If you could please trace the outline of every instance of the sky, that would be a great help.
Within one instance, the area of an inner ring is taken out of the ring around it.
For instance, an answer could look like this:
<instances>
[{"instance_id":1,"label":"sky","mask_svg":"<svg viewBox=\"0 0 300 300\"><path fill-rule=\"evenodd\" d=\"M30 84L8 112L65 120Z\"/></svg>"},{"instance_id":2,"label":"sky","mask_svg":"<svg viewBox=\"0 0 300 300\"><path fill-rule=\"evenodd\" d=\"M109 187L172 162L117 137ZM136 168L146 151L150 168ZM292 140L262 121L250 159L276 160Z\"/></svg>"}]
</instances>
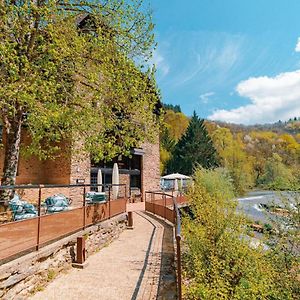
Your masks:
<instances>
[{"instance_id":1,"label":"sky","mask_svg":"<svg viewBox=\"0 0 300 300\"><path fill-rule=\"evenodd\" d=\"M172 104L179 104L185 114L190 115L195 111L200 117L229 122L247 124L268 123L300 116L300 0L168 0L149 0L153 11L153 20L156 25L155 32L158 45L154 53L152 60L157 70L156 79L162 95L162 102Z\"/></svg>"}]
</instances>

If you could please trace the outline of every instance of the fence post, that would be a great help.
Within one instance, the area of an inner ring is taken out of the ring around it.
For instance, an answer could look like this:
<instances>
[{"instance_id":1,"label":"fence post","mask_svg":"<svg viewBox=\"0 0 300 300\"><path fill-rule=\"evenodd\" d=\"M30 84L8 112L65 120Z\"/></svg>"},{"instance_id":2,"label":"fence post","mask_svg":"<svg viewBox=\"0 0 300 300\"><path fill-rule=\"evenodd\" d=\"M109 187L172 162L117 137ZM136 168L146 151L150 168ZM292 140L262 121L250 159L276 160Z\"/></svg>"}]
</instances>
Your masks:
<instances>
[{"instance_id":1,"label":"fence post","mask_svg":"<svg viewBox=\"0 0 300 300\"><path fill-rule=\"evenodd\" d=\"M86 227L86 197L85 199L86 192L86 188L84 185L83 194L83 229L87 228Z\"/></svg>"},{"instance_id":2,"label":"fence post","mask_svg":"<svg viewBox=\"0 0 300 300\"><path fill-rule=\"evenodd\" d=\"M164 201L164 219L166 219L166 196L164 193L163 197Z\"/></svg>"},{"instance_id":3,"label":"fence post","mask_svg":"<svg viewBox=\"0 0 300 300\"><path fill-rule=\"evenodd\" d=\"M133 212L128 212L128 220L127 229L133 229L134 228L133 225Z\"/></svg>"},{"instance_id":4,"label":"fence post","mask_svg":"<svg viewBox=\"0 0 300 300\"><path fill-rule=\"evenodd\" d=\"M108 202L109 206L109 220L111 217L111 202L110 204L111 200L111 194L110 196L111 192L111 186L109 186Z\"/></svg>"},{"instance_id":5,"label":"fence post","mask_svg":"<svg viewBox=\"0 0 300 300\"><path fill-rule=\"evenodd\" d=\"M177 273L178 291L178 299L181 300L182 300L182 282L181 265L181 244L180 246L181 241L181 237L178 235L176 236L177 254Z\"/></svg>"},{"instance_id":6,"label":"fence post","mask_svg":"<svg viewBox=\"0 0 300 300\"><path fill-rule=\"evenodd\" d=\"M155 215L155 194L154 193L152 194L153 198L152 196L153 202L152 200L153 206L153 212Z\"/></svg>"},{"instance_id":7,"label":"fence post","mask_svg":"<svg viewBox=\"0 0 300 300\"><path fill-rule=\"evenodd\" d=\"M88 265L86 261L85 262L86 256L85 241L85 237L81 236L79 237L77 237L76 257L76 262L73 262L72 265L73 267L82 269L86 267Z\"/></svg>"},{"instance_id":8,"label":"fence post","mask_svg":"<svg viewBox=\"0 0 300 300\"><path fill-rule=\"evenodd\" d=\"M39 186L38 203L38 221L37 236L37 240L36 251L40 250L39 249L40 239L40 235L41 219L41 186Z\"/></svg>"}]
</instances>

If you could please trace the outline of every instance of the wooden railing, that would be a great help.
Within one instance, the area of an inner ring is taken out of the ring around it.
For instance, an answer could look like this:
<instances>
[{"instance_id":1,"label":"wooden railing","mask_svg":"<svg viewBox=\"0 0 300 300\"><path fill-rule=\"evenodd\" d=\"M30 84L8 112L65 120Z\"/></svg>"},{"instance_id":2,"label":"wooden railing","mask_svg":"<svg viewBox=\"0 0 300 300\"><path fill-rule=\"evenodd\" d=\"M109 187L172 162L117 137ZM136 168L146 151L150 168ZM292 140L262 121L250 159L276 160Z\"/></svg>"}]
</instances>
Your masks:
<instances>
[{"instance_id":1,"label":"wooden railing","mask_svg":"<svg viewBox=\"0 0 300 300\"><path fill-rule=\"evenodd\" d=\"M173 193L171 194L159 191L150 191L145 193L145 207L146 211L150 212L163 218L169 221L174 224L175 228L176 251L177 269L177 283L178 299L182 300L182 278L181 255L181 219L179 207L180 204L186 204L187 200L185 196L181 193L177 195Z\"/></svg>"},{"instance_id":2,"label":"wooden railing","mask_svg":"<svg viewBox=\"0 0 300 300\"><path fill-rule=\"evenodd\" d=\"M40 185L30 186L26 185L14 186L0 186L0 191L10 189L15 191L24 190L37 190L36 194L38 199L31 199L31 203L33 203L37 211L37 216L25 220L15 221L12 218L0 225L0 264L13 258L33 250L37 250L44 245L61 238L82 230L87 227L108 219L112 217L126 212L126 206L127 200L126 193L126 185L117 185L124 188L125 191L120 198L113 201L111 195L112 189L112 185L103 185L79 184L77 185ZM72 189L73 194L78 190L77 196L79 195L82 199L79 206L71 207L67 210L55 213L47 213L42 204L43 195L48 195L52 188L52 194L58 193L62 189ZM86 191L100 186L106 189L107 201L96 203L86 204ZM9 210L1 214L9 214ZM48 192L43 194L44 189Z\"/></svg>"}]
</instances>

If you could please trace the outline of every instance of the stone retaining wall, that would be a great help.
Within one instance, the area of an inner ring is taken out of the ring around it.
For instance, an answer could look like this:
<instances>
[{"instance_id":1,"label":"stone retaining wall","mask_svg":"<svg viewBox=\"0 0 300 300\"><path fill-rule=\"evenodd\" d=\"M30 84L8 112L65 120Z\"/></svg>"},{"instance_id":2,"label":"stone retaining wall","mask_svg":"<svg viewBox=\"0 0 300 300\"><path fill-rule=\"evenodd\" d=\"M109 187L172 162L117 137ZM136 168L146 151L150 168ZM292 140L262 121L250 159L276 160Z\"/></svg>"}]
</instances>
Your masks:
<instances>
[{"instance_id":1,"label":"stone retaining wall","mask_svg":"<svg viewBox=\"0 0 300 300\"><path fill-rule=\"evenodd\" d=\"M112 240L117 238L122 231L126 228L126 214L122 214L111 219L90 227L78 233L72 235L42 248L37 252L33 252L0 266L0 299L28 299L29 296L42 289L49 282L55 278L57 274L70 268L75 259L76 253L76 241L77 237L82 235L86 237L86 243L87 257L109 244Z\"/></svg>"}]
</instances>

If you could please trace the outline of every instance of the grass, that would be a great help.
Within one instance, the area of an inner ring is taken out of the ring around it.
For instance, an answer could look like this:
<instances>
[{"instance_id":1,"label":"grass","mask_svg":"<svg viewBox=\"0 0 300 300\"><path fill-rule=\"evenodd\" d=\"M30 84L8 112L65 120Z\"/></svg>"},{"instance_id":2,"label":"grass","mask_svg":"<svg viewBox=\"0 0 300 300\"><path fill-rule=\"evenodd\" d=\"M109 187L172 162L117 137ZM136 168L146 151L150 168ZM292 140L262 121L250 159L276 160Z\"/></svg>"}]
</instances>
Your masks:
<instances>
[{"instance_id":1,"label":"grass","mask_svg":"<svg viewBox=\"0 0 300 300\"><path fill-rule=\"evenodd\" d=\"M49 269L47 275L47 280L48 282L54 280L57 275L57 274L53 269Z\"/></svg>"}]
</instances>

